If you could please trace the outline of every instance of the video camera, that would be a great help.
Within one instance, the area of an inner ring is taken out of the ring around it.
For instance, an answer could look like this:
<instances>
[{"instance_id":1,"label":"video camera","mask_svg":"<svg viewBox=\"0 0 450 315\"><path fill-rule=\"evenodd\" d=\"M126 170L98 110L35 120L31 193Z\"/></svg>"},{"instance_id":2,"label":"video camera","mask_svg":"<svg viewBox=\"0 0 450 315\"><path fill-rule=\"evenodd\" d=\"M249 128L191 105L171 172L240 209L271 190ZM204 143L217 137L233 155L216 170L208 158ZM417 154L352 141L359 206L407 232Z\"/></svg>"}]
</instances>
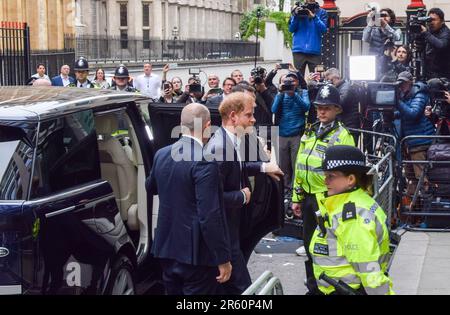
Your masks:
<instances>
[{"instance_id":1,"label":"video camera","mask_svg":"<svg viewBox=\"0 0 450 315\"><path fill-rule=\"evenodd\" d=\"M292 11L292 14L295 16L306 16L308 15L308 11L306 10L309 10L314 13L314 12L320 8L320 6L317 2L311 3L305 3L303 4L299 1L297 1Z\"/></svg>"},{"instance_id":2,"label":"video camera","mask_svg":"<svg viewBox=\"0 0 450 315\"><path fill-rule=\"evenodd\" d=\"M399 100L399 85L396 83L387 83L373 82L369 82L367 88L367 107L373 111L392 112L396 110Z\"/></svg>"},{"instance_id":3,"label":"video camera","mask_svg":"<svg viewBox=\"0 0 450 315\"><path fill-rule=\"evenodd\" d=\"M431 17L427 16L426 9L422 8L418 10L417 15L415 15L411 16L411 18L409 22L409 30L411 34L420 34L422 31L422 26L426 27L428 23L432 21Z\"/></svg>"},{"instance_id":4,"label":"video camera","mask_svg":"<svg viewBox=\"0 0 450 315\"><path fill-rule=\"evenodd\" d=\"M265 78L267 73L266 69L259 66L251 70L251 75L254 79L254 83L256 84L260 84L264 83Z\"/></svg>"},{"instance_id":5,"label":"video camera","mask_svg":"<svg viewBox=\"0 0 450 315\"><path fill-rule=\"evenodd\" d=\"M450 91L450 83L448 79L444 78L433 78L435 79L430 79L427 83L431 97L433 105L433 113L439 118L446 118L446 119L450 118L450 104L447 103L447 99L444 93Z\"/></svg>"}]
</instances>

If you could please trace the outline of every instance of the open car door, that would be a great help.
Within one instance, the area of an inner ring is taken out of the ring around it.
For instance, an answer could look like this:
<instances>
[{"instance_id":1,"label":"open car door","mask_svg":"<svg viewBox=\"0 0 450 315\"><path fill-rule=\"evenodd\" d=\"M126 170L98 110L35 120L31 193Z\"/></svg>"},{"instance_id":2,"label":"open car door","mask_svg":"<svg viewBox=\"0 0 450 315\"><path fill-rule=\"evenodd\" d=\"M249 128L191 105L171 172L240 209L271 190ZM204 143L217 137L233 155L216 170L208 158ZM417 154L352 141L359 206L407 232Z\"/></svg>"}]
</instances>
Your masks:
<instances>
[{"instance_id":1,"label":"open car door","mask_svg":"<svg viewBox=\"0 0 450 315\"><path fill-rule=\"evenodd\" d=\"M270 177L264 174L259 174L255 178L251 201L250 204L243 208L241 220L241 248L247 262L256 245L264 236L273 231L280 228L284 221L284 210L282 192L283 191L281 182L277 182ZM180 121L181 111L186 104L149 103L149 114L154 140L154 146L155 150L171 144L178 140L179 134L173 133L172 130L180 125ZM218 108L209 108L211 115L211 122L212 126L221 126L221 120ZM250 137L255 137L255 135L250 135Z\"/></svg>"}]
</instances>

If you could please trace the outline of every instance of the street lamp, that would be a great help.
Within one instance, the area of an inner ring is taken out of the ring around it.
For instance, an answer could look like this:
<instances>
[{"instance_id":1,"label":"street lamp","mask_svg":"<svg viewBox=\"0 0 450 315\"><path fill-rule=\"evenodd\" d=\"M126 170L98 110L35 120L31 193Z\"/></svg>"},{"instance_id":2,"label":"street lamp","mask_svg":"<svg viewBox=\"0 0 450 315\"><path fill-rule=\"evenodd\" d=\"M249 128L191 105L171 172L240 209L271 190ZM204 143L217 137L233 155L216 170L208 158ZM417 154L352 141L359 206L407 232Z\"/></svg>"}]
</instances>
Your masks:
<instances>
[{"instance_id":1,"label":"street lamp","mask_svg":"<svg viewBox=\"0 0 450 315\"><path fill-rule=\"evenodd\" d=\"M256 39L255 50L255 54L254 67L256 68L258 53L258 48L259 30L259 22L263 14L262 9L260 6L258 8L257 6L256 15L257 20L256 29Z\"/></svg>"}]
</instances>

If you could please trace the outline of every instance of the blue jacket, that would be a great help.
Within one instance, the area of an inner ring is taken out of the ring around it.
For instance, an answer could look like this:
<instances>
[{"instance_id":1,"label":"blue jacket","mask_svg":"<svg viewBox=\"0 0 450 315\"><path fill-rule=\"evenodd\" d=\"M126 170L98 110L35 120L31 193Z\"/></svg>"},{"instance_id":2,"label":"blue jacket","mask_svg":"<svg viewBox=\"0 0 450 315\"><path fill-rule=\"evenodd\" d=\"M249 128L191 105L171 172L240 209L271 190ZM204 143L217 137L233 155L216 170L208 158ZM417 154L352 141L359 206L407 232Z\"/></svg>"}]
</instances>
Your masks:
<instances>
[{"instance_id":1,"label":"blue jacket","mask_svg":"<svg viewBox=\"0 0 450 315\"><path fill-rule=\"evenodd\" d=\"M146 189L150 194L159 195L159 206L158 219L154 241L152 245L152 252L156 258L172 259L184 264L199 266L217 266L231 260L231 256L228 229L225 216L218 164L214 162L207 162L203 157L202 145L193 140L183 136L179 141L158 151L155 156L150 176L146 181Z\"/></svg>"},{"instance_id":2,"label":"blue jacket","mask_svg":"<svg viewBox=\"0 0 450 315\"><path fill-rule=\"evenodd\" d=\"M310 107L310 102L308 92L307 90L303 90L301 96L297 91L292 97L284 93L278 93L276 96L272 106L272 112L280 117L279 123L279 135L283 137L290 137L299 135L304 128L305 122L305 115L308 111Z\"/></svg>"},{"instance_id":3,"label":"blue jacket","mask_svg":"<svg viewBox=\"0 0 450 315\"><path fill-rule=\"evenodd\" d=\"M402 137L413 135L435 135L435 127L428 118L424 115L424 111L429 99L429 97L427 93L425 84L421 83L417 83L413 87L411 92L400 100L398 107L401 119L401 123ZM408 148L423 145L429 145L433 141L430 139L421 139L419 138L406 141Z\"/></svg>"},{"instance_id":4,"label":"blue jacket","mask_svg":"<svg viewBox=\"0 0 450 315\"><path fill-rule=\"evenodd\" d=\"M52 86L64 86L63 83L62 79L60 75L56 76L51 79ZM73 84L75 83L75 79L74 78L69 76L68 78L71 84Z\"/></svg>"},{"instance_id":5,"label":"blue jacket","mask_svg":"<svg viewBox=\"0 0 450 315\"><path fill-rule=\"evenodd\" d=\"M304 16L291 16L289 24L289 30L293 35L292 52L305 53L303 54L321 55L322 35L327 32L328 16L327 11L321 8L316 11L314 19Z\"/></svg>"}]
</instances>

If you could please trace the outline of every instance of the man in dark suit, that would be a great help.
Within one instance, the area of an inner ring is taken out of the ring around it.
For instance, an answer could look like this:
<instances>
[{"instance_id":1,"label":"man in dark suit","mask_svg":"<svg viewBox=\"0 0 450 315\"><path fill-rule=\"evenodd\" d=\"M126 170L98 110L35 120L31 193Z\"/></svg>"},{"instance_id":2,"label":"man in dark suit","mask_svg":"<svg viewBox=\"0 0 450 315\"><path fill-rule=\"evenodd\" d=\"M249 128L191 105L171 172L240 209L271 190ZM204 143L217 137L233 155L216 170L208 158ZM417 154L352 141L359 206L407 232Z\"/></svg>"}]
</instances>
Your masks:
<instances>
[{"instance_id":1,"label":"man in dark suit","mask_svg":"<svg viewBox=\"0 0 450 315\"><path fill-rule=\"evenodd\" d=\"M217 160L224 192L225 209L230 236L233 271L230 280L221 287L223 294L240 295L252 282L246 264L246 260L240 247L240 226L242 210L250 202L251 192L249 176L254 176L261 172L266 173L279 181L279 176L283 175L277 164L272 162L266 163L258 162L256 157L253 161L245 161L245 153L243 141L245 134L251 133L255 122L254 114L255 98L248 94L241 92L235 92L227 96L220 105L219 110L222 120L222 127L216 131L205 150L205 159L210 160ZM258 156L257 152L250 152L250 156Z\"/></svg>"},{"instance_id":2,"label":"man in dark suit","mask_svg":"<svg viewBox=\"0 0 450 315\"><path fill-rule=\"evenodd\" d=\"M70 71L70 67L67 65L63 65L60 69L60 75L56 76L51 79L52 86L60 86L65 87L71 84L73 84L75 83L75 79L69 76Z\"/></svg>"},{"instance_id":3,"label":"man in dark suit","mask_svg":"<svg viewBox=\"0 0 450 315\"><path fill-rule=\"evenodd\" d=\"M204 105L192 103L184 107L181 116L181 124L183 135L176 143L161 149L156 153L150 177L146 181L146 187L149 193L159 196L159 212L155 237L152 247L152 252L155 257L160 259L163 272L163 281L168 295L198 295L215 294L219 283L227 282L231 274L230 251L230 245L223 204L218 167L217 162L207 162L203 157L203 136L205 129L210 128L210 113Z\"/></svg>"}]
</instances>

